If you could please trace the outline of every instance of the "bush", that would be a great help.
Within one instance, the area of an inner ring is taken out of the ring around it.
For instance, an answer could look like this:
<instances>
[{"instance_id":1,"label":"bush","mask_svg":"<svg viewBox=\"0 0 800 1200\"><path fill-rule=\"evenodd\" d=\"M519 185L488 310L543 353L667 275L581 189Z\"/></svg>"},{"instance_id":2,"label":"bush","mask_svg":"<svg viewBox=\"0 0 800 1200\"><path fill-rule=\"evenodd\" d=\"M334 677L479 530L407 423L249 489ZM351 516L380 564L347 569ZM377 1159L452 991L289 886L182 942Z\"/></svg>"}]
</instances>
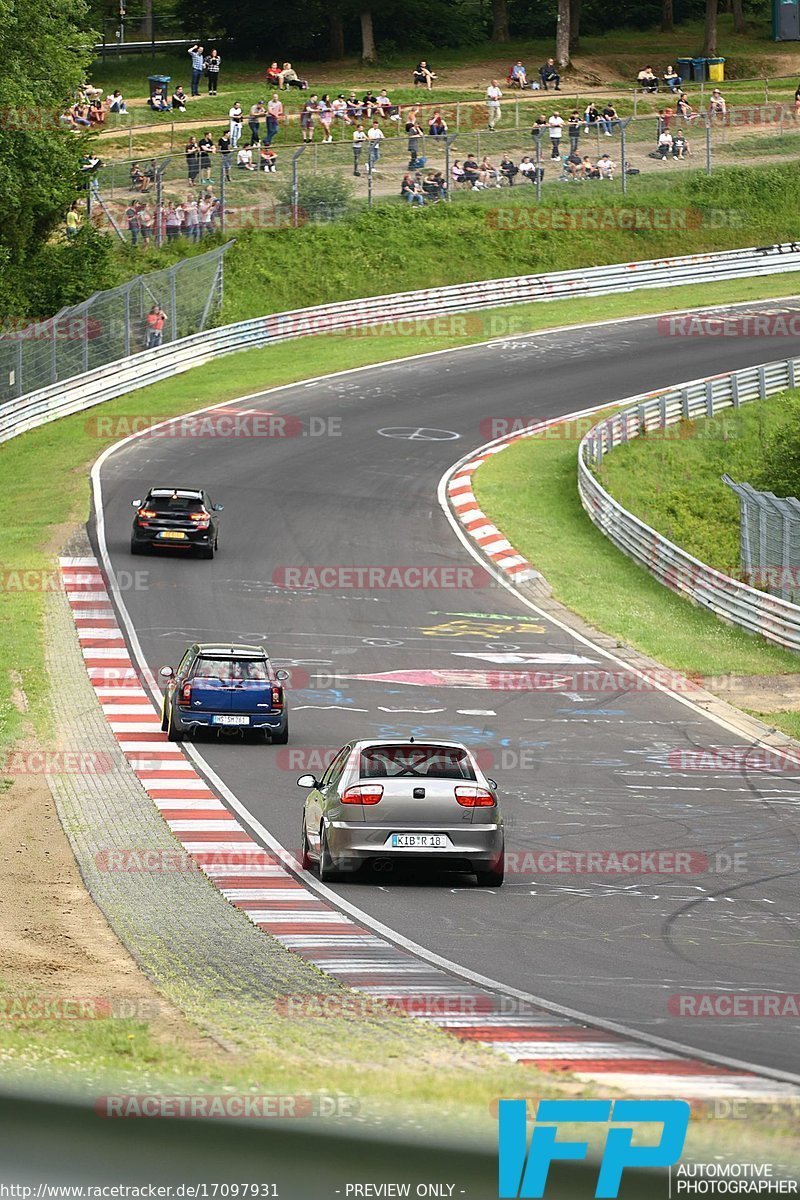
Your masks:
<instances>
[{"instance_id":1,"label":"bush","mask_svg":"<svg viewBox=\"0 0 800 1200\"><path fill-rule=\"evenodd\" d=\"M345 177L337 175L315 176L307 172L299 174L297 200L298 204L310 220L334 220L345 213L353 196L352 182ZM290 208L294 200L291 181L286 181L277 189L277 199L281 205Z\"/></svg>"},{"instance_id":2,"label":"bush","mask_svg":"<svg viewBox=\"0 0 800 1200\"><path fill-rule=\"evenodd\" d=\"M748 480L754 487L771 492L778 496L800 498L800 401L794 399L788 403L785 418L767 434L763 449L762 466L756 477Z\"/></svg>"}]
</instances>

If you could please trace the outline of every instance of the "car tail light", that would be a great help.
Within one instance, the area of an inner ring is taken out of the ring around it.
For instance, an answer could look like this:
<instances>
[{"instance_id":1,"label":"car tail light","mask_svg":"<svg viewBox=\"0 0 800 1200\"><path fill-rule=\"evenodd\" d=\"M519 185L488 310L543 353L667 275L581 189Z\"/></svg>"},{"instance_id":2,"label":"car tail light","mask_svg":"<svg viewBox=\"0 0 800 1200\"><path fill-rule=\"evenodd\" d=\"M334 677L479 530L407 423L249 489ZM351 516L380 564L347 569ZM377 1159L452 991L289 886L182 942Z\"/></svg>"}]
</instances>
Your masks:
<instances>
[{"instance_id":1,"label":"car tail light","mask_svg":"<svg viewBox=\"0 0 800 1200\"><path fill-rule=\"evenodd\" d=\"M199 512L190 513L189 518L198 525L198 527L203 528L208 527L210 520L209 514L204 511Z\"/></svg>"},{"instance_id":2,"label":"car tail light","mask_svg":"<svg viewBox=\"0 0 800 1200\"><path fill-rule=\"evenodd\" d=\"M279 710L284 708L284 697L283 688L279 686L272 686L271 693L271 699L273 708Z\"/></svg>"},{"instance_id":3,"label":"car tail light","mask_svg":"<svg viewBox=\"0 0 800 1200\"><path fill-rule=\"evenodd\" d=\"M137 510L137 517L140 519L149 519L153 518L157 516L157 511L144 508Z\"/></svg>"},{"instance_id":4,"label":"car tail light","mask_svg":"<svg viewBox=\"0 0 800 1200\"><path fill-rule=\"evenodd\" d=\"M372 805L376 804L381 800L383 793L383 786L375 784L368 785L359 785L350 787L341 795L341 802L345 804L359 804Z\"/></svg>"},{"instance_id":5,"label":"car tail light","mask_svg":"<svg viewBox=\"0 0 800 1200\"><path fill-rule=\"evenodd\" d=\"M191 684L189 682L182 684L180 695L180 699L179 703L182 705L189 705L191 702Z\"/></svg>"},{"instance_id":6,"label":"car tail light","mask_svg":"<svg viewBox=\"0 0 800 1200\"><path fill-rule=\"evenodd\" d=\"M467 787L458 785L455 789L455 798L460 805L467 808L488 807L495 806L496 801L492 792L482 787L473 786Z\"/></svg>"}]
</instances>

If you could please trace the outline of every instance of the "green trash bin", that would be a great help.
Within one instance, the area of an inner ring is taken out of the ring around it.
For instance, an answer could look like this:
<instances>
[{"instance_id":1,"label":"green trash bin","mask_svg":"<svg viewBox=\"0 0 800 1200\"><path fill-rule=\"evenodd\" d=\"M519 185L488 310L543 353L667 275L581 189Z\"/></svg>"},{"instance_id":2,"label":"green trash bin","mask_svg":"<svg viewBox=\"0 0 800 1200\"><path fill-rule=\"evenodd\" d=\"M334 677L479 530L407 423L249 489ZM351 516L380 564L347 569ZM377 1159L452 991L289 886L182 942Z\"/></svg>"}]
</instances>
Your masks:
<instances>
[{"instance_id":1,"label":"green trash bin","mask_svg":"<svg viewBox=\"0 0 800 1200\"><path fill-rule=\"evenodd\" d=\"M681 78L681 84L683 85L692 79L692 59L687 57L682 58L678 57L676 61L676 69L677 73Z\"/></svg>"},{"instance_id":2,"label":"green trash bin","mask_svg":"<svg viewBox=\"0 0 800 1200\"><path fill-rule=\"evenodd\" d=\"M692 78L694 82L705 82L708 78L707 70L708 60L704 57L692 58Z\"/></svg>"}]
</instances>

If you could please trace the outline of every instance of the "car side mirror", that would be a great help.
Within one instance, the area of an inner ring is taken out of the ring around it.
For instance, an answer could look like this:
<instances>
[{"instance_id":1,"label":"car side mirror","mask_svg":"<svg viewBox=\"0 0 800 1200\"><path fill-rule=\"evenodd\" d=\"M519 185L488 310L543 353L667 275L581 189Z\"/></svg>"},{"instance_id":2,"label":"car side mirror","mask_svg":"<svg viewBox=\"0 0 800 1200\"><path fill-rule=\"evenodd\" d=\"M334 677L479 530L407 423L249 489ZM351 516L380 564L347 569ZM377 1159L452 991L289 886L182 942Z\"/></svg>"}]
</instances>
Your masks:
<instances>
[{"instance_id":1,"label":"car side mirror","mask_svg":"<svg viewBox=\"0 0 800 1200\"><path fill-rule=\"evenodd\" d=\"M159 671L159 675L164 678L168 679L174 677L174 671L172 667L168 666L163 666Z\"/></svg>"},{"instance_id":2,"label":"car side mirror","mask_svg":"<svg viewBox=\"0 0 800 1200\"><path fill-rule=\"evenodd\" d=\"M496 781L488 777L487 776L487 781L493 790L497 790L498 785Z\"/></svg>"},{"instance_id":3,"label":"car side mirror","mask_svg":"<svg viewBox=\"0 0 800 1200\"><path fill-rule=\"evenodd\" d=\"M140 507L142 503L141 499L135 499L131 501L131 506L135 508L139 508Z\"/></svg>"},{"instance_id":4,"label":"car side mirror","mask_svg":"<svg viewBox=\"0 0 800 1200\"><path fill-rule=\"evenodd\" d=\"M318 786L317 781L313 774L307 774L300 776L297 780L297 786L306 789L311 789Z\"/></svg>"},{"instance_id":5,"label":"car side mirror","mask_svg":"<svg viewBox=\"0 0 800 1200\"><path fill-rule=\"evenodd\" d=\"M219 504L215 504L212 506L213 510L213 511L218 512L223 510L224 506L225 505Z\"/></svg>"},{"instance_id":6,"label":"car side mirror","mask_svg":"<svg viewBox=\"0 0 800 1200\"><path fill-rule=\"evenodd\" d=\"M276 680L282 681L290 678L290 672L284 669L280 669L276 671Z\"/></svg>"}]
</instances>

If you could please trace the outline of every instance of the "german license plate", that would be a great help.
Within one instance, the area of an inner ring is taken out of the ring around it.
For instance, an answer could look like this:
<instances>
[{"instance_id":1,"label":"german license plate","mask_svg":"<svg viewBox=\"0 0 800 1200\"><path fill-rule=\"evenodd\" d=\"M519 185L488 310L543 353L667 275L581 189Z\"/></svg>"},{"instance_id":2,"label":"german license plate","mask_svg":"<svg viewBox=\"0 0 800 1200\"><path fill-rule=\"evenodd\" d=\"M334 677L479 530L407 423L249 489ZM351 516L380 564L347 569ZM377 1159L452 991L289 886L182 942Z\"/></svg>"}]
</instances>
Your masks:
<instances>
[{"instance_id":1,"label":"german license plate","mask_svg":"<svg viewBox=\"0 0 800 1200\"><path fill-rule=\"evenodd\" d=\"M451 844L446 834L430 834L392 834L391 839L391 846L395 848L438 849L445 849Z\"/></svg>"},{"instance_id":2,"label":"german license plate","mask_svg":"<svg viewBox=\"0 0 800 1200\"><path fill-rule=\"evenodd\" d=\"M187 535L182 531L164 531L159 534L159 538L173 540L185 540Z\"/></svg>"},{"instance_id":3,"label":"german license plate","mask_svg":"<svg viewBox=\"0 0 800 1200\"><path fill-rule=\"evenodd\" d=\"M212 718L212 723L217 725L238 726L249 725L249 716L236 714L215 714Z\"/></svg>"}]
</instances>

